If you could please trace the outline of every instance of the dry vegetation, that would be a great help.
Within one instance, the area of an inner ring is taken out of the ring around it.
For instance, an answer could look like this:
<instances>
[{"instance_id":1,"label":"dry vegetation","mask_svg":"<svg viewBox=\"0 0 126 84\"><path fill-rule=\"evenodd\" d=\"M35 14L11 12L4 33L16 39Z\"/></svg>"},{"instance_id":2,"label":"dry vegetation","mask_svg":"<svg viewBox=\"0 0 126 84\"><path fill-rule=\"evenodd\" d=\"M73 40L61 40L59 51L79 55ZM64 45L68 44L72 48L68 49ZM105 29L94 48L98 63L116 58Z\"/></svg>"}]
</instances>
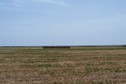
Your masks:
<instances>
[{"instance_id":1,"label":"dry vegetation","mask_svg":"<svg viewBox=\"0 0 126 84\"><path fill-rule=\"evenodd\" d=\"M75 48L71 49L54 49L28 48L4 48L0 48L0 84L126 84L126 48L124 47L113 47L115 48L107 47L100 47L86 48L87 47L79 49Z\"/></svg>"}]
</instances>

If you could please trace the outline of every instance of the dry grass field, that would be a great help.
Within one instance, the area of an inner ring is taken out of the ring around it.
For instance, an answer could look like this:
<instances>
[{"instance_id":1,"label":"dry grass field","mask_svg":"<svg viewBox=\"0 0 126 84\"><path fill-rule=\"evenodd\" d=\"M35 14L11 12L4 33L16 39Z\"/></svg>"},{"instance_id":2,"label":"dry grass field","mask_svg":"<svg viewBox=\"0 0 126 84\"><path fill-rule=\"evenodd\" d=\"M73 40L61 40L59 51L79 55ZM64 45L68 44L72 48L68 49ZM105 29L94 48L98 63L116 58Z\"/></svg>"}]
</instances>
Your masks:
<instances>
[{"instance_id":1,"label":"dry grass field","mask_svg":"<svg viewBox=\"0 0 126 84\"><path fill-rule=\"evenodd\" d=\"M1 47L0 50L0 84L126 84L126 48L124 47L86 47L82 48L62 49L42 49L41 47L37 48L17 48Z\"/></svg>"}]
</instances>

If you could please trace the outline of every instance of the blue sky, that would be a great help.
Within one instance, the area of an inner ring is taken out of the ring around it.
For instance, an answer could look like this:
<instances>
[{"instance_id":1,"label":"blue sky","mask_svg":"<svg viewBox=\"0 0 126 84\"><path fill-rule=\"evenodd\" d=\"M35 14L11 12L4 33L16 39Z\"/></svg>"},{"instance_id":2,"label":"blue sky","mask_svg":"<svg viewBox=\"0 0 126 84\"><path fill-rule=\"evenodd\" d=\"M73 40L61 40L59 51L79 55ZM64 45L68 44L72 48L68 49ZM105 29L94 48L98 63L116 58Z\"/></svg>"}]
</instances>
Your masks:
<instances>
[{"instance_id":1,"label":"blue sky","mask_svg":"<svg viewBox=\"0 0 126 84\"><path fill-rule=\"evenodd\" d=\"M126 0L0 0L0 46L23 46L54 45L115 45L126 44Z\"/></svg>"}]
</instances>

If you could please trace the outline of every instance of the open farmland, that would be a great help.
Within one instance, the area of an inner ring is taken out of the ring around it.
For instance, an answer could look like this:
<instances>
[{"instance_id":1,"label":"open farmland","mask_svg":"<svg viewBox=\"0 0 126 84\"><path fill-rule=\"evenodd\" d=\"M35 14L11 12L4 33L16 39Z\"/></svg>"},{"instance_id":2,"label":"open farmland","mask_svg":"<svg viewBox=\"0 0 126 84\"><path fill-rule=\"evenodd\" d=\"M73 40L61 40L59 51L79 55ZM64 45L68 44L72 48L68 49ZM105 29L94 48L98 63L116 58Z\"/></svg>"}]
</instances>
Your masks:
<instances>
[{"instance_id":1,"label":"open farmland","mask_svg":"<svg viewBox=\"0 0 126 84\"><path fill-rule=\"evenodd\" d=\"M31 47L27 48L13 47L1 47L0 50L0 84L126 84L126 47L71 47L71 49L43 49L40 47Z\"/></svg>"}]
</instances>

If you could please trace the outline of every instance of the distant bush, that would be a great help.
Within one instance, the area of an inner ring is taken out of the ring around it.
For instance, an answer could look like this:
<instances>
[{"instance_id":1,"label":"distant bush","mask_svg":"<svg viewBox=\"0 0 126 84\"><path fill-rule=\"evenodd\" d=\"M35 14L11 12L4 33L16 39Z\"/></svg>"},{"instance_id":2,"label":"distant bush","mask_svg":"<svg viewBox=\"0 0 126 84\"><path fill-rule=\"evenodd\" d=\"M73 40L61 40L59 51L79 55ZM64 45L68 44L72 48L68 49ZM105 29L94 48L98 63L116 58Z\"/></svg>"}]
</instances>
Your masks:
<instances>
[{"instance_id":1,"label":"distant bush","mask_svg":"<svg viewBox=\"0 0 126 84\"><path fill-rule=\"evenodd\" d=\"M126 45L121 46L124 47L126 47Z\"/></svg>"}]
</instances>

